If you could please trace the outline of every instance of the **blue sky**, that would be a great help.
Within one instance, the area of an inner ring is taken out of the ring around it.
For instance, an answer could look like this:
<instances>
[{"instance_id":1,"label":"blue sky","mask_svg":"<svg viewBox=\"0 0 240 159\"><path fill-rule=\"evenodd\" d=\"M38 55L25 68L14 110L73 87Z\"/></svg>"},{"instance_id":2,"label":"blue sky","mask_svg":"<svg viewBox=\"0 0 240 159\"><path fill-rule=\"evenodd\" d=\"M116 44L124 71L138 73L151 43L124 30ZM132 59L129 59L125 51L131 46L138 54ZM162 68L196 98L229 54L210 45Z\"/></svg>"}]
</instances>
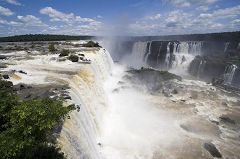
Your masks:
<instances>
[{"instance_id":1,"label":"blue sky","mask_svg":"<svg viewBox=\"0 0 240 159\"><path fill-rule=\"evenodd\" d=\"M240 31L240 0L0 0L0 36L27 34L58 34L81 35L158 35L181 34L204 33L230 31Z\"/></svg>"}]
</instances>

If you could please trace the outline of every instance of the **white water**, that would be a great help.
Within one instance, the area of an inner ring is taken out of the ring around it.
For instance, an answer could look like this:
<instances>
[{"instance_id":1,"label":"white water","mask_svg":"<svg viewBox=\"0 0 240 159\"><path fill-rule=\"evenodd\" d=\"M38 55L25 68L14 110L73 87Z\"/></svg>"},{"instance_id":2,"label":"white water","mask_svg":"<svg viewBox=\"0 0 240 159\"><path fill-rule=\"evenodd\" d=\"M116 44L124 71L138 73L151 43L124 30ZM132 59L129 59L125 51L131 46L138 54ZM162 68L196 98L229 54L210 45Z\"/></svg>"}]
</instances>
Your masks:
<instances>
[{"instance_id":1,"label":"white water","mask_svg":"<svg viewBox=\"0 0 240 159\"><path fill-rule=\"evenodd\" d=\"M188 76L188 67L196 55L200 55L201 53L202 42L180 42L177 46L174 44L174 50L176 50L177 51L174 54L175 58L172 63L171 70L170 68L169 72L183 76ZM169 58L167 55L165 62L166 61L171 58ZM169 62L168 62L166 63L171 63ZM176 49L175 48L175 45L176 47Z\"/></svg>"},{"instance_id":2,"label":"white water","mask_svg":"<svg viewBox=\"0 0 240 159\"><path fill-rule=\"evenodd\" d=\"M145 61L146 61L145 59L145 55L147 51L147 48L148 42L136 42L135 44L134 42L133 49L131 55L126 58L125 56L125 61L133 67L136 68L140 68L146 65Z\"/></svg>"},{"instance_id":3,"label":"white water","mask_svg":"<svg viewBox=\"0 0 240 159\"><path fill-rule=\"evenodd\" d=\"M232 65L226 67L224 74L224 82L227 84L232 84L233 79L235 74L235 70L236 71L238 67L237 66L232 64Z\"/></svg>"},{"instance_id":4,"label":"white water","mask_svg":"<svg viewBox=\"0 0 240 159\"><path fill-rule=\"evenodd\" d=\"M126 89L122 89L118 82L122 80L122 78L125 73L124 67L119 65L115 65L112 76L107 80L105 86L105 90L107 94L109 107L105 115L104 120L102 127L102 133L100 139L102 145L101 148L101 152L106 159L152 159L154 155L159 149L161 145L165 145L169 144L175 140L175 143L178 143L177 139L181 139L176 130L174 123L172 114L169 114L157 108L157 105L153 104L147 92L142 92L138 90L131 88ZM116 92L112 90L118 88L120 89Z\"/></svg>"},{"instance_id":5,"label":"white water","mask_svg":"<svg viewBox=\"0 0 240 159\"><path fill-rule=\"evenodd\" d=\"M123 81L123 77L126 73L124 67L119 65L112 65L112 61L107 52L102 49L98 51L93 51L83 52L87 58L93 60L90 65L74 63L68 61L62 62L58 62L57 55L46 55L34 56L32 60L13 61L7 69L17 69L26 71L28 75L18 74L19 79L10 78L16 83L42 84L57 83L69 84L70 88L70 94L73 100L71 102L81 105L81 112L71 112L71 119L65 121L58 143L60 144L63 151L72 159L83 159L87 158L96 159L161 159L195 158L197 159L208 158L212 158L208 152L202 148L202 144L210 140L214 142L224 155L229 158L239 158L239 151L238 133L222 127L224 130L220 137L218 133L220 125L216 126L208 120L213 119L217 122L220 115L231 112L238 113L238 109L232 102L237 102L239 98L223 96L213 87L203 82L198 81L184 80L177 83L182 86L178 94L169 97L165 97L161 94L151 94L147 91L134 88L131 84L126 82L123 87L119 81ZM180 127L181 123L189 127L190 132L184 130ZM191 98L193 91L199 96L195 99ZM227 107L221 104L223 101L228 103ZM232 137L235 133L238 135Z\"/></svg>"}]
</instances>

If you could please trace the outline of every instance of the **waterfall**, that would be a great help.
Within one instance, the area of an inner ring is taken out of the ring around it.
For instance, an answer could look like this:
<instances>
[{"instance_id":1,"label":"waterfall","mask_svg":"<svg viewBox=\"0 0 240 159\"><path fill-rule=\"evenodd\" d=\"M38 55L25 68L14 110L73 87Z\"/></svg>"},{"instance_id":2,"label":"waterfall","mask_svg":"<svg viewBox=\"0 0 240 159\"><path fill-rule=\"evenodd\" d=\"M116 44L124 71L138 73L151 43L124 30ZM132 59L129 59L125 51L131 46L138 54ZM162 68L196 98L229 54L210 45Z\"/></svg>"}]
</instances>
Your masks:
<instances>
[{"instance_id":1,"label":"waterfall","mask_svg":"<svg viewBox=\"0 0 240 159\"><path fill-rule=\"evenodd\" d=\"M168 59L170 59L169 56L168 52L165 61L166 65L167 64L171 63L171 67L167 67L172 69L169 70L169 71L176 74L182 75L186 75L188 74L187 71L189 65L196 55L200 55L201 54L202 46L202 42L177 42L179 43L174 42L174 48L172 61L167 62Z\"/></svg>"},{"instance_id":2,"label":"waterfall","mask_svg":"<svg viewBox=\"0 0 240 159\"><path fill-rule=\"evenodd\" d=\"M133 45L132 51L130 55L128 55L123 58L123 62L129 66L135 68L140 68L146 65L146 58L147 54L146 56L148 49L147 51L148 46L148 42L135 42Z\"/></svg>"},{"instance_id":3,"label":"waterfall","mask_svg":"<svg viewBox=\"0 0 240 159\"><path fill-rule=\"evenodd\" d=\"M148 49L147 54L144 61L145 61L146 65L147 63L148 57L151 53L152 42L153 41L149 42L149 45Z\"/></svg>"},{"instance_id":4,"label":"waterfall","mask_svg":"<svg viewBox=\"0 0 240 159\"><path fill-rule=\"evenodd\" d=\"M227 84L232 84L233 79L235 74L235 70L236 71L238 67L236 65L232 64L232 65L227 66L224 73L224 82Z\"/></svg>"},{"instance_id":5,"label":"waterfall","mask_svg":"<svg viewBox=\"0 0 240 159\"><path fill-rule=\"evenodd\" d=\"M71 120L65 120L58 142L62 147L63 152L67 154L69 158L73 159L78 158L87 158L102 159L101 155L99 152L98 138L101 132L100 128L102 123L102 118L105 112L107 105L106 97L103 85L105 81L109 75L111 71L111 67L113 63L108 52L102 49L97 53L89 53L84 55L93 62L89 65L85 65L81 67L78 74L74 75L72 78L67 81L70 87L70 94L72 98L74 104L80 105L81 110L78 112L75 111L70 114Z\"/></svg>"},{"instance_id":6,"label":"waterfall","mask_svg":"<svg viewBox=\"0 0 240 159\"><path fill-rule=\"evenodd\" d=\"M161 45L160 44L157 56L157 64L159 67L159 57L161 53L162 46L162 42Z\"/></svg>"},{"instance_id":7,"label":"waterfall","mask_svg":"<svg viewBox=\"0 0 240 159\"><path fill-rule=\"evenodd\" d=\"M228 49L228 47L230 43L231 42L227 42L227 44L226 42L224 48L224 52L225 54Z\"/></svg>"},{"instance_id":8,"label":"waterfall","mask_svg":"<svg viewBox=\"0 0 240 159\"><path fill-rule=\"evenodd\" d=\"M171 61L170 57L171 59L170 55L171 57L170 48L170 43L171 45L170 41L167 46L167 52L165 60L165 62L164 62L167 69L168 69L172 66L170 66L171 62L170 59ZM174 44L175 44L175 43L174 42ZM175 51L175 48L174 49Z\"/></svg>"},{"instance_id":9,"label":"waterfall","mask_svg":"<svg viewBox=\"0 0 240 159\"><path fill-rule=\"evenodd\" d=\"M197 74L197 76L199 79L204 70L206 63L206 61L205 60L201 60L200 65L199 63Z\"/></svg>"},{"instance_id":10,"label":"waterfall","mask_svg":"<svg viewBox=\"0 0 240 159\"><path fill-rule=\"evenodd\" d=\"M189 47L188 42L182 42L178 45L177 50L176 52L179 53L188 53L189 49Z\"/></svg>"}]
</instances>

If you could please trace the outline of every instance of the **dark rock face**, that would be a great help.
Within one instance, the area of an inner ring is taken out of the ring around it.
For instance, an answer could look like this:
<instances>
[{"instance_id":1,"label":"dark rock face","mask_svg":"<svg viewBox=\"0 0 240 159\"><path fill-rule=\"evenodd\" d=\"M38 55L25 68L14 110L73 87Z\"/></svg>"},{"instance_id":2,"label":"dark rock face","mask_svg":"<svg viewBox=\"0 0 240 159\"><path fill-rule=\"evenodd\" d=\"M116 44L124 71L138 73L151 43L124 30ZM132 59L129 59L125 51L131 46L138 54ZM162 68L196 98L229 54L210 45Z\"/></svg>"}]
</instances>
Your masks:
<instances>
[{"instance_id":1,"label":"dark rock face","mask_svg":"<svg viewBox=\"0 0 240 159\"><path fill-rule=\"evenodd\" d=\"M182 78L181 77L174 74L172 74L166 71L162 71L156 70L149 68L141 68L143 69L136 70L132 70L128 71L129 75L124 77L126 79L131 81L132 83L137 84L141 86L146 86L148 90L155 92L163 88L163 83L173 79L182 80ZM168 90L167 85L165 91L166 92L168 92L169 88ZM172 93L172 91L169 92Z\"/></svg>"},{"instance_id":2,"label":"dark rock face","mask_svg":"<svg viewBox=\"0 0 240 159\"><path fill-rule=\"evenodd\" d=\"M210 81L211 81L212 78L222 77L223 75L227 64L224 61L218 60L217 59L213 57L211 58L204 56L205 57L197 56L195 58L190 64L189 68L189 72L191 75L206 79Z\"/></svg>"},{"instance_id":3,"label":"dark rock face","mask_svg":"<svg viewBox=\"0 0 240 159\"><path fill-rule=\"evenodd\" d=\"M214 157L218 158L222 158L222 156L218 149L215 147L215 145L209 142L210 143L204 143L204 145L203 145L206 150Z\"/></svg>"},{"instance_id":4,"label":"dark rock face","mask_svg":"<svg viewBox=\"0 0 240 159\"><path fill-rule=\"evenodd\" d=\"M240 67L238 66L236 66L240 64L238 61L238 58L230 58L203 56L196 56L194 60L190 63L189 70L188 70L191 75L207 80L208 82L212 81L212 84L215 85L221 85L225 84L226 81L224 81L226 77L224 76L230 76L231 70L227 69L232 65L234 65L237 67L235 71L236 72L232 72L232 80L230 84L236 87L240 84Z\"/></svg>"},{"instance_id":5,"label":"dark rock face","mask_svg":"<svg viewBox=\"0 0 240 159\"><path fill-rule=\"evenodd\" d=\"M27 74L27 73L21 70L18 72L22 74Z\"/></svg>"},{"instance_id":6,"label":"dark rock face","mask_svg":"<svg viewBox=\"0 0 240 159\"><path fill-rule=\"evenodd\" d=\"M2 75L3 79L9 79L9 76L7 75Z\"/></svg>"},{"instance_id":7,"label":"dark rock face","mask_svg":"<svg viewBox=\"0 0 240 159\"><path fill-rule=\"evenodd\" d=\"M0 56L0 60L3 60L7 58L7 56L1 55Z\"/></svg>"},{"instance_id":8,"label":"dark rock face","mask_svg":"<svg viewBox=\"0 0 240 159\"><path fill-rule=\"evenodd\" d=\"M220 118L221 122L226 123L232 124L236 124L235 121L230 118L226 116L221 116Z\"/></svg>"},{"instance_id":9,"label":"dark rock face","mask_svg":"<svg viewBox=\"0 0 240 159\"><path fill-rule=\"evenodd\" d=\"M166 57L167 51L167 47L169 42L167 41L152 41L149 47L150 51L147 61L147 63L151 66L156 68L157 67L163 67L164 62Z\"/></svg>"},{"instance_id":10,"label":"dark rock face","mask_svg":"<svg viewBox=\"0 0 240 159\"><path fill-rule=\"evenodd\" d=\"M76 55L71 55L67 58L71 61L74 62L78 62L79 61L79 57Z\"/></svg>"}]
</instances>

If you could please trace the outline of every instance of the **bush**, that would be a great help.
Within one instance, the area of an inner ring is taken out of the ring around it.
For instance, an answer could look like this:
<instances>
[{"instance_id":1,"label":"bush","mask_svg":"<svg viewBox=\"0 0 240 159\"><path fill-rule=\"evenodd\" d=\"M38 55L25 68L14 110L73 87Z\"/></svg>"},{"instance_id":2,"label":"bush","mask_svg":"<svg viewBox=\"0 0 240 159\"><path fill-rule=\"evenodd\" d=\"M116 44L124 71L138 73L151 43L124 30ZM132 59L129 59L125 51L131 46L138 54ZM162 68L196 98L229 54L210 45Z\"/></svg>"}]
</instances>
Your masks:
<instances>
[{"instance_id":1,"label":"bush","mask_svg":"<svg viewBox=\"0 0 240 159\"><path fill-rule=\"evenodd\" d=\"M13 90L12 83L0 80L0 146L0 153L2 159L7 159L11 158L16 159L43 159L47 158L50 159L54 158L59 159L63 159L64 157L63 153L60 153L59 149L53 147L54 143L50 143L49 138L53 132L53 128L63 121L69 112L74 109L73 105L66 107L63 106L63 102L58 100L49 99L33 100L23 101L19 100Z\"/></svg>"},{"instance_id":2,"label":"bush","mask_svg":"<svg viewBox=\"0 0 240 159\"><path fill-rule=\"evenodd\" d=\"M70 55L68 59L73 62L78 62L79 61L79 57L76 55Z\"/></svg>"},{"instance_id":3,"label":"bush","mask_svg":"<svg viewBox=\"0 0 240 159\"><path fill-rule=\"evenodd\" d=\"M70 52L69 50L63 49L60 54L59 56L61 57L66 56L68 56Z\"/></svg>"},{"instance_id":4,"label":"bush","mask_svg":"<svg viewBox=\"0 0 240 159\"><path fill-rule=\"evenodd\" d=\"M50 46L48 48L50 52L52 52L57 51L54 44L53 43L48 45Z\"/></svg>"},{"instance_id":5,"label":"bush","mask_svg":"<svg viewBox=\"0 0 240 159\"><path fill-rule=\"evenodd\" d=\"M92 41L87 42L89 43L83 44L83 47L102 47L99 45L100 44L96 42L96 43Z\"/></svg>"}]
</instances>

